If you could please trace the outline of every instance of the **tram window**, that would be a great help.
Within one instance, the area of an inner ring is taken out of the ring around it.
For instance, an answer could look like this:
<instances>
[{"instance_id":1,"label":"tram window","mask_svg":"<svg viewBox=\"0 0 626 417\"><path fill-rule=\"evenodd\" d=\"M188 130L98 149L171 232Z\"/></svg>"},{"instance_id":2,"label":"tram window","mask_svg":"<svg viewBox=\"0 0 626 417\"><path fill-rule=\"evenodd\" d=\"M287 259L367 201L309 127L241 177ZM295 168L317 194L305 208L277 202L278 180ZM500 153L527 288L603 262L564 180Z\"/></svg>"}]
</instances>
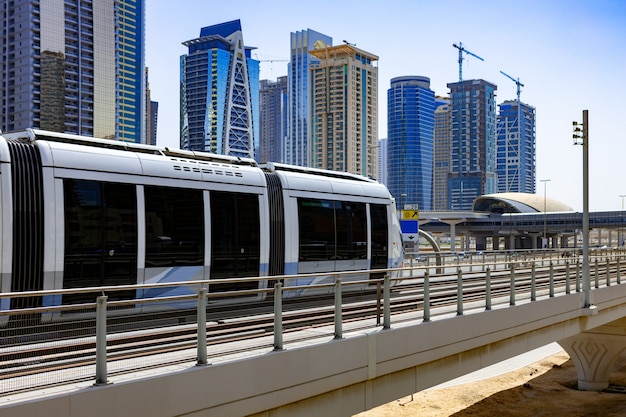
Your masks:
<instances>
[{"instance_id":1,"label":"tram window","mask_svg":"<svg viewBox=\"0 0 626 417\"><path fill-rule=\"evenodd\" d=\"M260 236L259 197L255 194L250 194L216 191L211 191L211 278L254 277L260 275ZM230 284L220 284L211 286L211 291L219 291L256 288L257 284L250 282Z\"/></svg>"},{"instance_id":2,"label":"tram window","mask_svg":"<svg viewBox=\"0 0 626 417\"><path fill-rule=\"evenodd\" d=\"M203 196L201 190L196 190L155 186L144 186L145 202L146 242L146 267L192 266L204 264L204 235Z\"/></svg>"},{"instance_id":3,"label":"tram window","mask_svg":"<svg viewBox=\"0 0 626 417\"><path fill-rule=\"evenodd\" d=\"M363 259L367 258L367 223L366 208L364 203L346 202L341 202L336 209L337 235L337 251L336 255L337 259Z\"/></svg>"},{"instance_id":4,"label":"tram window","mask_svg":"<svg viewBox=\"0 0 626 417\"><path fill-rule=\"evenodd\" d=\"M299 258L303 261L314 261L352 259L362 259L367 257L367 228L365 204L359 203L312 199L298 199L299 225Z\"/></svg>"},{"instance_id":5,"label":"tram window","mask_svg":"<svg viewBox=\"0 0 626 417\"><path fill-rule=\"evenodd\" d=\"M135 185L81 180L65 179L64 183L65 231L64 288L69 288L110 285L126 285L136 283L137 253L137 228L136 189ZM96 297L92 294L64 295L63 303L93 301ZM130 298L134 292L114 292L111 299Z\"/></svg>"},{"instance_id":6,"label":"tram window","mask_svg":"<svg viewBox=\"0 0 626 417\"><path fill-rule=\"evenodd\" d=\"M371 269L382 269L387 268L388 250L388 228L387 209L385 205L371 204L370 207L371 229L372 238Z\"/></svg>"}]
</instances>

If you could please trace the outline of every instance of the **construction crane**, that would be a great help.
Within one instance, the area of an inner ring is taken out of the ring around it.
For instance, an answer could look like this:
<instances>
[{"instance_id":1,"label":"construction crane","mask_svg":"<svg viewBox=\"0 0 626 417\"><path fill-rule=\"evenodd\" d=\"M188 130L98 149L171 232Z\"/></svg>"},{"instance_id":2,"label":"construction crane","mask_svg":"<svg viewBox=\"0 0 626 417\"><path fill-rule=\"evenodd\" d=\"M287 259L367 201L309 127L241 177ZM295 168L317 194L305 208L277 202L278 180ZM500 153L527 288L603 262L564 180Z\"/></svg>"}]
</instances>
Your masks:
<instances>
[{"instance_id":1,"label":"construction crane","mask_svg":"<svg viewBox=\"0 0 626 417\"><path fill-rule=\"evenodd\" d=\"M452 46L458 49L459 58L458 56L459 70L459 83L463 82L462 81L462 69L463 53L465 53L474 57L482 61L484 61L484 59L477 55L469 51L463 47L461 42L459 42L459 45L455 44Z\"/></svg>"},{"instance_id":2,"label":"construction crane","mask_svg":"<svg viewBox=\"0 0 626 417\"><path fill-rule=\"evenodd\" d=\"M517 99L519 103L520 101L520 93L521 91L520 87L524 87L524 83L523 85L519 80L519 78L516 79L514 78L502 71L499 72L504 75L516 83L517 89Z\"/></svg>"},{"instance_id":3,"label":"construction crane","mask_svg":"<svg viewBox=\"0 0 626 417\"><path fill-rule=\"evenodd\" d=\"M255 54L255 59L260 62L269 62L270 64L270 77L273 77L273 63L276 62L289 62L289 60L285 59L278 59L280 58L274 59L260 59L260 56L257 54Z\"/></svg>"}]
</instances>

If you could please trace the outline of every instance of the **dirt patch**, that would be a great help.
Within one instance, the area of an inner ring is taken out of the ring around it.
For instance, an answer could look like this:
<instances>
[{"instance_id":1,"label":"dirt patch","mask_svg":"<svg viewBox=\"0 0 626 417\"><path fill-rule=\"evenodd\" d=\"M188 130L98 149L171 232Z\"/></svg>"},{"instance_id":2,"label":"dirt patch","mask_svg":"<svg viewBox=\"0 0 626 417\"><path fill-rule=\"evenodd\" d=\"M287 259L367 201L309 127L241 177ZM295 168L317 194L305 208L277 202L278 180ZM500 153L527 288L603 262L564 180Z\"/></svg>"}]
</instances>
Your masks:
<instances>
[{"instance_id":1,"label":"dirt patch","mask_svg":"<svg viewBox=\"0 0 626 417\"><path fill-rule=\"evenodd\" d=\"M622 356L615 364L611 376L609 389L603 392L577 391L577 376L575 366L564 351L512 372L487 379L461 385L423 391L357 415L359 417L394 417L398 416L425 417L464 417L473 416L524 417L557 416L580 417L609 417L626 416L626 356Z\"/></svg>"}]
</instances>

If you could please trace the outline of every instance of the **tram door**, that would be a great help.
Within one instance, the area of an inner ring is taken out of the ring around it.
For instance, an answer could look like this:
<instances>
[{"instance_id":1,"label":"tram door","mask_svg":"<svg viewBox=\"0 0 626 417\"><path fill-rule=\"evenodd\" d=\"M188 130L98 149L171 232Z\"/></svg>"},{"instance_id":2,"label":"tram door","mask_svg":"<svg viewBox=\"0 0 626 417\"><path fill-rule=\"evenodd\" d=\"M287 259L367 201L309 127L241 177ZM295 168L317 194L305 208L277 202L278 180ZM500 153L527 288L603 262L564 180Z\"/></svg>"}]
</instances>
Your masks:
<instances>
[{"instance_id":1,"label":"tram door","mask_svg":"<svg viewBox=\"0 0 626 417\"><path fill-rule=\"evenodd\" d=\"M65 251L63 289L96 286L131 285L137 283L137 226L136 189L135 185L93 181L66 179L64 183L65 221ZM94 302L98 293L64 296L63 303ZM109 300L134 298L135 291L109 292Z\"/></svg>"}]
</instances>

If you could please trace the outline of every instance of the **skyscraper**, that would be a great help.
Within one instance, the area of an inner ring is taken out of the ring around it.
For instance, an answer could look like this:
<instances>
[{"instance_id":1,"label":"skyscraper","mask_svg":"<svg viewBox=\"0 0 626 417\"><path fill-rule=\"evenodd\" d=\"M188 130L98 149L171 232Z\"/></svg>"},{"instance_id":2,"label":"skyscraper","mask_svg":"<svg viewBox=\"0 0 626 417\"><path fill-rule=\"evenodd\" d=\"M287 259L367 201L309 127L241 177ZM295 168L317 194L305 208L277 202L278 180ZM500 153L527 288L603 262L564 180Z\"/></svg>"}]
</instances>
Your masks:
<instances>
[{"instance_id":1,"label":"skyscraper","mask_svg":"<svg viewBox=\"0 0 626 417\"><path fill-rule=\"evenodd\" d=\"M496 129L495 92L498 86L483 80L465 80L461 82L449 83L452 111L451 165L448 180L448 201L449 209L456 210L471 210L473 200L480 195L496 193Z\"/></svg>"},{"instance_id":2,"label":"skyscraper","mask_svg":"<svg viewBox=\"0 0 626 417\"><path fill-rule=\"evenodd\" d=\"M0 36L3 45L0 78L1 101L0 106L0 129L4 131L21 130L29 127L134 142L145 142L144 35L144 0L95 1L91 0L14 0L2 2L2 18L0 22Z\"/></svg>"},{"instance_id":3,"label":"skyscraper","mask_svg":"<svg viewBox=\"0 0 626 417\"><path fill-rule=\"evenodd\" d=\"M320 45L310 53L320 61L310 65L311 82L311 167L347 172L368 176L375 176L377 169L377 110L378 68L373 65L378 60L377 56L348 44L336 46Z\"/></svg>"},{"instance_id":4,"label":"skyscraper","mask_svg":"<svg viewBox=\"0 0 626 417\"><path fill-rule=\"evenodd\" d=\"M181 149L205 151L241 157L254 157L257 153L259 133L258 123L259 101L259 61L251 58L251 47L244 46L241 24L239 20L227 22L202 28L198 38L183 42L188 48L188 54L181 56L181 89L180 93L181 105Z\"/></svg>"},{"instance_id":5,"label":"skyscraper","mask_svg":"<svg viewBox=\"0 0 626 417\"><path fill-rule=\"evenodd\" d=\"M262 162L270 161L279 162L284 162L284 157L283 152L287 128L287 76L281 76L274 82L267 80L260 80L260 143L258 160Z\"/></svg>"},{"instance_id":6,"label":"skyscraper","mask_svg":"<svg viewBox=\"0 0 626 417\"><path fill-rule=\"evenodd\" d=\"M391 88L387 91L388 103L388 142L387 146L388 170L388 188L398 201L402 195L402 204L417 204L420 210L432 210L433 180L433 145L435 102L435 94L430 88L430 78L421 76L404 76L391 79Z\"/></svg>"},{"instance_id":7,"label":"skyscraper","mask_svg":"<svg viewBox=\"0 0 626 417\"><path fill-rule=\"evenodd\" d=\"M448 195L447 191L448 175L450 170L451 148L451 106L448 98L436 97L436 108L434 118L434 125L433 152L434 156L433 167L433 210L448 210Z\"/></svg>"},{"instance_id":8,"label":"skyscraper","mask_svg":"<svg viewBox=\"0 0 626 417\"><path fill-rule=\"evenodd\" d=\"M332 45L332 38L310 29L291 33L290 47L291 51L288 67L288 90L289 110L288 135L285 145L285 163L302 166L309 166L310 162L308 122L310 115L309 86L309 63L319 61L308 52L313 50L315 45Z\"/></svg>"},{"instance_id":9,"label":"skyscraper","mask_svg":"<svg viewBox=\"0 0 626 417\"><path fill-rule=\"evenodd\" d=\"M497 121L497 158L498 192L516 192L535 193L536 187L535 182L536 178L535 157L536 152L535 143L535 108L517 100L511 100L499 105L499 113Z\"/></svg>"}]
</instances>

